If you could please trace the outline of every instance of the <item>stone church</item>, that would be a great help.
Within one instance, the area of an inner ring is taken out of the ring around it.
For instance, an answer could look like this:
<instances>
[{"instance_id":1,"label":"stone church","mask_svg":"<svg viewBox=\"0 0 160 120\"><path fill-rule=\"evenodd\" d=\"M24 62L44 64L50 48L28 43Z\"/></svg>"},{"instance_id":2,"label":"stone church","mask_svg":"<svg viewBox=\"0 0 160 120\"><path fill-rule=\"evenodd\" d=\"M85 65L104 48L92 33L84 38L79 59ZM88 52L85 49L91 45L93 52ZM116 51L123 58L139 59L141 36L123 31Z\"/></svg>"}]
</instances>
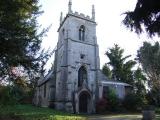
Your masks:
<instances>
[{"instance_id":1,"label":"stone church","mask_svg":"<svg viewBox=\"0 0 160 120\"><path fill-rule=\"evenodd\" d=\"M110 80L105 77L102 73L100 67L99 48L97 42L96 32L95 11L94 6L92 6L92 16L90 17L85 15L81 13L75 12L72 11L72 4L71 0L70 0L68 6L68 13L63 19L62 12L60 18L60 25L58 29L59 36L57 46L55 50L55 58L53 66L46 76L39 79L34 100L34 104L44 107L53 107L58 110L62 110L67 111L73 113L95 113L96 109L96 101L103 97L104 92L110 88L114 89L119 98L123 99L127 91L127 89L130 85L121 82L117 82L114 80Z\"/></svg>"}]
</instances>

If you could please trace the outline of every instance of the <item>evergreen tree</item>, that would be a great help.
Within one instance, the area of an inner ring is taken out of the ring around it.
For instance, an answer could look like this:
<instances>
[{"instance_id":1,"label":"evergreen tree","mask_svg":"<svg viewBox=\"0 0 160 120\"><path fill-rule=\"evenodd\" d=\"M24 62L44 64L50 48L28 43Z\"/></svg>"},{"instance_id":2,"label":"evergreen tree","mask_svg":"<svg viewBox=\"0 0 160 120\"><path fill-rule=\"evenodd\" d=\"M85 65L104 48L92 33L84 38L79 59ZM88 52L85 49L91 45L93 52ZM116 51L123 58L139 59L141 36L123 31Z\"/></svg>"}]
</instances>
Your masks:
<instances>
[{"instance_id":1,"label":"evergreen tree","mask_svg":"<svg viewBox=\"0 0 160 120\"><path fill-rule=\"evenodd\" d=\"M110 80L112 77L112 72L107 64L105 64L102 69L103 74L106 75Z\"/></svg>"},{"instance_id":2,"label":"evergreen tree","mask_svg":"<svg viewBox=\"0 0 160 120\"><path fill-rule=\"evenodd\" d=\"M127 62L127 59L131 56L127 56L123 57L124 50L119 47L118 45L114 45L114 47L110 48L109 51L108 51L105 53L109 59L108 66L109 64L112 68L112 78L116 78L116 80L124 82L131 84L133 84L134 80L133 82L133 71L131 70L136 63L136 62L132 60L128 60Z\"/></svg>"},{"instance_id":3,"label":"evergreen tree","mask_svg":"<svg viewBox=\"0 0 160 120\"><path fill-rule=\"evenodd\" d=\"M125 20L124 18L123 23L132 30L134 29L138 34L142 32L144 27L145 29L145 31L151 36L153 36L157 34L158 35L160 35L160 1L158 0L137 0L137 3L135 8L134 11L124 13L126 14Z\"/></svg>"},{"instance_id":4,"label":"evergreen tree","mask_svg":"<svg viewBox=\"0 0 160 120\"><path fill-rule=\"evenodd\" d=\"M137 69L134 73L134 86L136 94L140 95L144 95L142 96L146 95L146 87L145 86L147 85L146 82L147 79L143 72L141 68L137 68Z\"/></svg>"},{"instance_id":5,"label":"evergreen tree","mask_svg":"<svg viewBox=\"0 0 160 120\"><path fill-rule=\"evenodd\" d=\"M0 80L7 80L7 81L15 79L18 77L17 72L17 70L15 74L15 68L20 68L21 72L25 72L27 76L27 78L32 77L36 75L37 76L40 71L41 71L44 64L48 58L48 54L43 51L40 52L42 38L47 29L43 30L38 29L40 26L37 21L37 16L41 15L42 11L40 11L40 6L38 6L38 4L39 0L0 0Z\"/></svg>"}]
</instances>

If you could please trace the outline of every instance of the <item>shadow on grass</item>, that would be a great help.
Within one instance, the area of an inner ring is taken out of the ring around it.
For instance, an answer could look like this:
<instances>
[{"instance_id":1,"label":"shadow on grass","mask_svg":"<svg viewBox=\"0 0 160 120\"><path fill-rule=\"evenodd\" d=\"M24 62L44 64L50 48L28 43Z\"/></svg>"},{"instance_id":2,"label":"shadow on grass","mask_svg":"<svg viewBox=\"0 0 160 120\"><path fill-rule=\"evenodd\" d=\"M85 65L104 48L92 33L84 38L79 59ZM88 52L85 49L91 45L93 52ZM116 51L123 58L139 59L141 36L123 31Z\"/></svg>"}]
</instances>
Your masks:
<instances>
[{"instance_id":1,"label":"shadow on grass","mask_svg":"<svg viewBox=\"0 0 160 120\"><path fill-rule=\"evenodd\" d=\"M85 120L85 117L80 116L76 115L63 112L53 110L53 109L37 107L30 105L17 105L13 106L6 106L2 108L0 108L0 115L3 116L3 119L1 116L1 119L0 120L29 120Z\"/></svg>"}]
</instances>

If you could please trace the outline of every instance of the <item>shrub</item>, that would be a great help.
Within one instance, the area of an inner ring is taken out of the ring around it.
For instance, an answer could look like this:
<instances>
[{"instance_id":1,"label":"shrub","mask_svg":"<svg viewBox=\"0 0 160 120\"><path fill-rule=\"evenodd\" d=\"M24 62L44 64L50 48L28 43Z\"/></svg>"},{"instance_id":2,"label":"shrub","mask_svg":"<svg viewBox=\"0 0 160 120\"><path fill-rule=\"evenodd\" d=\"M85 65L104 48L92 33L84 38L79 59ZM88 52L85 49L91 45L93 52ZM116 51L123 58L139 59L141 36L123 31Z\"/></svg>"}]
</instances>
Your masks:
<instances>
[{"instance_id":1,"label":"shrub","mask_svg":"<svg viewBox=\"0 0 160 120\"><path fill-rule=\"evenodd\" d=\"M12 91L11 87L7 86L1 86L0 91L0 105L3 106L8 105L12 105L16 104L17 100L16 102L16 95L15 97Z\"/></svg>"},{"instance_id":2,"label":"shrub","mask_svg":"<svg viewBox=\"0 0 160 120\"><path fill-rule=\"evenodd\" d=\"M128 110L134 111L139 110L143 109L142 108L146 103L145 97L138 95L134 93L130 93L126 95L124 100L123 103L124 107Z\"/></svg>"},{"instance_id":3,"label":"shrub","mask_svg":"<svg viewBox=\"0 0 160 120\"><path fill-rule=\"evenodd\" d=\"M104 113L106 111L107 101L106 99L102 98L101 99L100 98L96 104L96 112L99 113Z\"/></svg>"},{"instance_id":4,"label":"shrub","mask_svg":"<svg viewBox=\"0 0 160 120\"><path fill-rule=\"evenodd\" d=\"M106 110L113 111L117 111L120 104L120 101L117 95L116 94L115 90L113 89L109 89L109 90L108 94L106 98L108 102L107 103Z\"/></svg>"},{"instance_id":5,"label":"shrub","mask_svg":"<svg viewBox=\"0 0 160 120\"><path fill-rule=\"evenodd\" d=\"M14 105L18 103L30 103L27 101L31 101L32 98L29 96L31 96L28 90L27 92L23 87L16 86L16 85L14 86L1 86L0 89L0 104L1 106L10 105Z\"/></svg>"},{"instance_id":6,"label":"shrub","mask_svg":"<svg viewBox=\"0 0 160 120\"><path fill-rule=\"evenodd\" d=\"M24 93L23 97L22 98L21 100L20 98L20 103L25 104L32 104L33 97L34 91L33 93L33 89L28 90L26 91L27 90L22 90Z\"/></svg>"},{"instance_id":7,"label":"shrub","mask_svg":"<svg viewBox=\"0 0 160 120\"><path fill-rule=\"evenodd\" d=\"M145 105L144 107L143 105L143 110L153 110L154 112L155 108L153 105Z\"/></svg>"},{"instance_id":8,"label":"shrub","mask_svg":"<svg viewBox=\"0 0 160 120\"><path fill-rule=\"evenodd\" d=\"M148 103L152 105L154 105L158 107L160 107L160 93L157 89L157 92L156 90L152 90L148 92L146 96L147 96Z\"/></svg>"}]
</instances>

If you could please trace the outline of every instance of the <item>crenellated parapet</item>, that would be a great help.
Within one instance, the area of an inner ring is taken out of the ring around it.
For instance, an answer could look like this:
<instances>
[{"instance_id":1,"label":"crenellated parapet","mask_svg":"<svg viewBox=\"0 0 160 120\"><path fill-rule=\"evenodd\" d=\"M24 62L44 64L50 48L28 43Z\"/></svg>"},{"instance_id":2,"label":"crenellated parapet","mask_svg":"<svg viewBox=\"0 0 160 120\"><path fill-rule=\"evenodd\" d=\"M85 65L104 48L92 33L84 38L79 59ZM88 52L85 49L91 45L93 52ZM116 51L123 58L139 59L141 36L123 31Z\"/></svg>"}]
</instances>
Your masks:
<instances>
[{"instance_id":1,"label":"crenellated parapet","mask_svg":"<svg viewBox=\"0 0 160 120\"><path fill-rule=\"evenodd\" d=\"M82 14L84 13L79 13L75 11L74 13L69 13L69 14L80 18L85 19L92 21L94 21L94 19L88 15Z\"/></svg>"},{"instance_id":2,"label":"crenellated parapet","mask_svg":"<svg viewBox=\"0 0 160 120\"><path fill-rule=\"evenodd\" d=\"M82 13L78 13L77 11L73 12L72 9L72 2L73 1L69 0L68 7L68 12L66 16L65 18L64 16L64 19L61 12L60 21L60 25L63 24L63 23L65 20L67 16L71 15L72 16L73 16L87 20L95 22L95 9L93 4L92 7L92 16L91 17L88 15L86 15Z\"/></svg>"}]
</instances>

